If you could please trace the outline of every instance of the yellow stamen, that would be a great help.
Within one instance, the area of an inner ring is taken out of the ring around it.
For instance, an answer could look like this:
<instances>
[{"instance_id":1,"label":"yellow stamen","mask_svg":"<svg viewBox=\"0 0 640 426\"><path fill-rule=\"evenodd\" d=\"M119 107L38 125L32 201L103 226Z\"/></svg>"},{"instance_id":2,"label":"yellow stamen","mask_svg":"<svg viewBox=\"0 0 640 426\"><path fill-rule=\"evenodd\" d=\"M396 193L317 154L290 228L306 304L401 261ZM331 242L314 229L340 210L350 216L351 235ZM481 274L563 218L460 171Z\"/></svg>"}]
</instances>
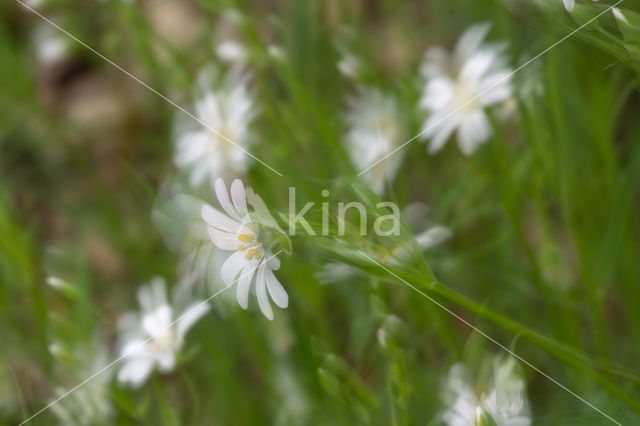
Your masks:
<instances>
[{"instance_id":1,"label":"yellow stamen","mask_svg":"<svg viewBox=\"0 0 640 426\"><path fill-rule=\"evenodd\" d=\"M262 256L256 249L252 248L248 250L244 257L249 260L253 258L257 260L259 260Z\"/></svg>"},{"instance_id":2,"label":"yellow stamen","mask_svg":"<svg viewBox=\"0 0 640 426\"><path fill-rule=\"evenodd\" d=\"M240 240L248 243L254 240L255 238L255 236L254 235L246 234L240 234L236 237Z\"/></svg>"}]
</instances>

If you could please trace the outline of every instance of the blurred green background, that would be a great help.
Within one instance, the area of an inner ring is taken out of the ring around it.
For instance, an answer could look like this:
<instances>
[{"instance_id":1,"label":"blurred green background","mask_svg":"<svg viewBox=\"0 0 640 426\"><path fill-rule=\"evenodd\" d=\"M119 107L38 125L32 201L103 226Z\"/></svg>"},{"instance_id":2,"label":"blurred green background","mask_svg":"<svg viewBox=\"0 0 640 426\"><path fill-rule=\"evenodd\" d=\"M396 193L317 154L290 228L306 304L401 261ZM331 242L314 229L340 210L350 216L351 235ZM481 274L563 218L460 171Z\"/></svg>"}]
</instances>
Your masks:
<instances>
[{"instance_id":1,"label":"blurred green background","mask_svg":"<svg viewBox=\"0 0 640 426\"><path fill-rule=\"evenodd\" d=\"M415 265L398 266L394 271L417 286L624 425L640 420L640 264L640 99L638 95L640 20L634 22L639 2L627 0L619 6L630 18L625 27L609 12L514 76L517 85L527 77L542 88L537 95L516 97L513 119L495 125L493 137L472 157L464 157L453 143L433 157L418 140L407 146L401 169L386 196L401 206L420 200L429 206L429 219L454 231L451 239L426 253L426 261L441 284L434 288ZM18 424L54 398L57 390L71 388L92 374L96 351L115 359L118 317L136 307L137 288L157 274L176 284L179 255L169 249L151 219L159 188L176 176L172 161L177 110L83 46L53 28L13 0L0 3L0 340L0 424ZM244 44L259 112L253 128L258 137L250 152L284 173L283 178L254 162L244 178L274 211L287 212L288 186L296 186L300 200L320 201L320 191L339 181L353 182L356 171L345 150L344 106L359 84L383 89L397 97L410 135L418 134L424 115L416 106L421 90L417 71L425 49L438 44L450 49L463 31L476 23L491 22L490 40L507 40L507 54L514 69L607 8L609 4L581 2L570 15L560 1L474 0L430 1L212 1L202 0L95 1L46 0L37 11L186 109L192 109L197 72L212 62L224 67L214 50L226 38ZM281 425L440 424L442 382L453 362L491 358L500 349L387 273L363 262L363 273L330 285L320 285L316 275L328 261L351 261L328 242L298 236L278 275L289 293L290 306L269 323L257 310L244 311L235 304L221 302L191 330L178 367L170 374L157 374L137 391L108 380L106 417L62 421L53 409L45 411L28 424ZM609 420L537 372L524 366L534 425L611 425ZM336 65L346 52L359 57L362 68L356 79L343 76ZM46 284L49 275L64 279L70 286L61 290ZM355 192L349 184L335 195L349 201ZM88 403L70 397L66 403L72 411ZM57 357L51 343L63 344L67 355ZM380 329L389 335L393 344L380 345ZM57 37L59 44L42 51L43 45Z\"/></svg>"}]
</instances>

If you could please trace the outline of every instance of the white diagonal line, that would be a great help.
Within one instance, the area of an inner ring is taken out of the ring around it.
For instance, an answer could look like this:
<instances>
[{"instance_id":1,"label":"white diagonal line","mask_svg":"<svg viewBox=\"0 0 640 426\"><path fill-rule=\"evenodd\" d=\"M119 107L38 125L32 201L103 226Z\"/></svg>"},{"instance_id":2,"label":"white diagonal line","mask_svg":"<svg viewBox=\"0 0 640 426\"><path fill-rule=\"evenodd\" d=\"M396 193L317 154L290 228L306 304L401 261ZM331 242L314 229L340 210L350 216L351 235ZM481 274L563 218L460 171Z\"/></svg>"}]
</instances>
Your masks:
<instances>
[{"instance_id":1,"label":"white diagonal line","mask_svg":"<svg viewBox=\"0 0 640 426\"><path fill-rule=\"evenodd\" d=\"M509 74L487 88L471 99L447 114L433 124L399 146L358 173L357 176L361 175L400 150L413 141L436 127L472 103L491 90L509 80L517 73L568 39L605 14L625 0L620 0L608 8L604 11L588 21L534 57L517 68Z\"/></svg>"},{"instance_id":2,"label":"white diagonal line","mask_svg":"<svg viewBox=\"0 0 640 426\"><path fill-rule=\"evenodd\" d=\"M20 423L18 426L22 426L66 397L88 382L95 378L120 361L132 354L146 344L158 336L162 334L183 318L195 311L212 300L217 296L237 282L245 276L254 272L259 266L259 265L242 275L234 281L200 303L181 315L175 320L158 332L152 335L145 340L136 345L127 352L108 364L104 367L54 400L49 403L31 416ZM282 250L263 261L267 262L282 253Z\"/></svg>"},{"instance_id":3,"label":"white diagonal line","mask_svg":"<svg viewBox=\"0 0 640 426\"><path fill-rule=\"evenodd\" d=\"M521 357L493 338L463 318L431 297L423 291L406 281L377 261L358 249L357 251L363 256L402 282L457 319L513 356L563 389L580 400L617 425L621 426L623 425L596 407L588 401L535 366Z\"/></svg>"},{"instance_id":4,"label":"white diagonal line","mask_svg":"<svg viewBox=\"0 0 640 426\"><path fill-rule=\"evenodd\" d=\"M155 89L145 82L134 75L99 52L40 13L20 0L15 0L20 4L60 31L110 64L144 87L170 104L212 132L249 156L281 177L285 176L284 175L230 139L222 133L210 126L202 120Z\"/></svg>"}]
</instances>

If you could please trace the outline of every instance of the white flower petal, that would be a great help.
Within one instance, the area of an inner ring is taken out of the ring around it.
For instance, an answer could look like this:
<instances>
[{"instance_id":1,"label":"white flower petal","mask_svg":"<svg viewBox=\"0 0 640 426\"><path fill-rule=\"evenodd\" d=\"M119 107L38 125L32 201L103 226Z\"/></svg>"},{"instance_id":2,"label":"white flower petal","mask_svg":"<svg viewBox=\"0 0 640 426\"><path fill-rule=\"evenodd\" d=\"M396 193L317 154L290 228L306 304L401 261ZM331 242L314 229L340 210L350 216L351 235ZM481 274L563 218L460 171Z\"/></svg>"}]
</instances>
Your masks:
<instances>
[{"instance_id":1,"label":"white flower petal","mask_svg":"<svg viewBox=\"0 0 640 426\"><path fill-rule=\"evenodd\" d=\"M247 263L247 259L245 259L245 253L242 251L236 251L227 258L223 264L221 270L221 275L223 282L227 285L231 285L237 279L238 275L242 270Z\"/></svg>"},{"instance_id":2,"label":"white flower petal","mask_svg":"<svg viewBox=\"0 0 640 426\"><path fill-rule=\"evenodd\" d=\"M247 261L244 267L238 280L236 291L236 297L239 305L244 309L248 309L248 301L250 286L254 276L256 273L256 268L259 262L255 260Z\"/></svg>"},{"instance_id":3,"label":"white flower petal","mask_svg":"<svg viewBox=\"0 0 640 426\"><path fill-rule=\"evenodd\" d=\"M135 387L139 387L148 377L152 370L153 366L153 359L139 357L137 358L126 359L118 372L117 380L122 383L128 383Z\"/></svg>"},{"instance_id":4,"label":"white flower petal","mask_svg":"<svg viewBox=\"0 0 640 426\"><path fill-rule=\"evenodd\" d=\"M279 258L271 253L267 252L266 251L264 256L268 259L268 261L269 265L268 265L271 270L279 270L281 265L281 262Z\"/></svg>"},{"instance_id":5,"label":"white flower petal","mask_svg":"<svg viewBox=\"0 0 640 426\"><path fill-rule=\"evenodd\" d=\"M216 48L216 53L223 61L231 63L236 62L243 62L246 57L246 50L244 46L240 43L234 40L226 40L219 43Z\"/></svg>"},{"instance_id":6,"label":"white flower petal","mask_svg":"<svg viewBox=\"0 0 640 426\"><path fill-rule=\"evenodd\" d=\"M196 110L198 118L207 125L206 128L208 133L212 131L208 128L218 129L223 122L223 117L221 113L216 94L212 92L206 92L202 98L196 103Z\"/></svg>"},{"instance_id":7,"label":"white flower petal","mask_svg":"<svg viewBox=\"0 0 640 426\"><path fill-rule=\"evenodd\" d=\"M167 329L171 326L172 318L172 308L167 305L163 305L144 315L142 321L142 326L145 332L150 336L157 336L167 332Z\"/></svg>"},{"instance_id":8,"label":"white flower petal","mask_svg":"<svg viewBox=\"0 0 640 426\"><path fill-rule=\"evenodd\" d=\"M450 229L443 226L434 226L419 234L415 238L418 245L422 250L426 250L435 246L441 243L451 237L452 233Z\"/></svg>"},{"instance_id":9,"label":"white flower petal","mask_svg":"<svg viewBox=\"0 0 640 426\"><path fill-rule=\"evenodd\" d=\"M145 357L147 356L146 345L146 340L140 337L136 337L127 342L120 350L120 357L130 358Z\"/></svg>"},{"instance_id":10,"label":"white flower petal","mask_svg":"<svg viewBox=\"0 0 640 426\"><path fill-rule=\"evenodd\" d=\"M481 110L478 110L473 113L468 115L466 119L461 124L458 133L458 143L461 150L465 155L472 155L478 147L489 138L492 132L490 123L485 113Z\"/></svg>"},{"instance_id":11,"label":"white flower petal","mask_svg":"<svg viewBox=\"0 0 640 426\"><path fill-rule=\"evenodd\" d=\"M177 148L174 160L177 166L181 167L195 162L200 159L202 155L204 155L206 151L206 147L209 142L209 136L207 132L199 130L197 131L190 131L179 137L177 144Z\"/></svg>"},{"instance_id":12,"label":"white flower petal","mask_svg":"<svg viewBox=\"0 0 640 426\"><path fill-rule=\"evenodd\" d=\"M265 261L258 268L256 280L256 294L259 306L262 312L269 320L273 320L274 317L267 293L267 289L265 271L268 268Z\"/></svg>"},{"instance_id":13,"label":"white flower petal","mask_svg":"<svg viewBox=\"0 0 640 426\"><path fill-rule=\"evenodd\" d=\"M480 24L473 26L464 32L457 43L454 55L456 56L457 64L459 66L480 49L491 27L491 24Z\"/></svg>"},{"instance_id":14,"label":"white flower petal","mask_svg":"<svg viewBox=\"0 0 640 426\"><path fill-rule=\"evenodd\" d=\"M433 155L442 149L447 141L458 125L457 117L451 116L443 119L438 116L431 120L435 124L430 124L427 122L423 131L425 136L430 135L434 135L429 146L429 153Z\"/></svg>"},{"instance_id":15,"label":"white flower petal","mask_svg":"<svg viewBox=\"0 0 640 426\"><path fill-rule=\"evenodd\" d=\"M234 207L239 217L243 218L247 213L246 197L244 185L241 180L237 179L232 182L231 188L231 196Z\"/></svg>"},{"instance_id":16,"label":"white flower petal","mask_svg":"<svg viewBox=\"0 0 640 426\"><path fill-rule=\"evenodd\" d=\"M439 77L430 80L420 101L420 105L421 107L430 111L437 110L445 107L452 99L454 92L454 84L449 77Z\"/></svg>"},{"instance_id":17,"label":"white flower petal","mask_svg":"<svg viewBox=\"0 0 640 426\"><path fill-rule=\"evenodd\" d=\"M489 48L485 48L474 54L466 60L459 73L459 79L467 85L477 85L481 79L495 64L499 54L498 50Z\"/></svg>"},{"instance_id":18,"label":"white flower petal","mask_svg":"<svg viewBox=\"0 0 640 426\"><path fill-rule=\"evenodd\" d=\"M239 233L244 232L246 227L242 226L242 224L230 218L209 205L204 205L201 210L202 219L210 226L209 230L211 234L211 227L223 234L227 234L228 238L234 238ZM212 235L213 242L216 243L216 241ZM231 249L235 250L235 247Z\"/></svg>"},{"instance_id":19,"label":"white flower petal","mask_svg":"<svg viewBox=\"0 0 640 426\"><path fill-rule=\"evenodd\" d=\"M503 71L492 73L479 82L478 92L483 94L476 100L484 106L490 106L503 101L511 97L513 90L510 82L513 72L504 69Z\"/></svg>"},{"instance_id":20,"label":"white flower petal","mask_svg":"<svg viewBox=\"0 0 640 426\"><path fill-rule=\"evenodd\" d=\"M166 304L166 285L164 279L160 277L154 277L149 285L141 287L138 292L138 298L140 305L143 309L143 311L150 312L161 306Z\"/></svg>"},{"instance_id":21,"label":"white flower petal","mask_svg":"<svg viewBox=\"0 0 640 426\"><path fill-rule=\"evenodd\" d=\"M216 247L222 250L230 251L234 251L238 249L239 245L241 244L237 238L237 234L231 234L226 232L220 231L212 227L209 230L209 235L211 239L214 243Z\"/></svg>"},{"instance_id":22,"label":"white flower petal","mask_svg":"<svg viewBox=\"0 0 640 426\"><path fill-rule=\"evenodd\" d=\"M575 4L575 0L562 0L564 1L564 5L567 10L568 11L572 11L574 8Z\"/></svg>"},{"instance_id":23,"label":"white flower petal","mask_svg":"<svg viewBox=\"0 0 640 426\"><path fill-rule=\"evenodd\" d=\"M288 305L288 295L286 291L275 275L272 270L267 267L265 269L265 274L268 292L271 298L275 303L275 304L281 308L286 308Z\"/></svg>"},{"instance_id":24,"label":"white flower petal","mask_svg":"<svg viewBox=\"0 0 640 426\"><path fill-rule=\"evenodd\" d=\"M217 178L215 182L215 192L220 205L230 217L241 223L242 220L237 214L229 198L226 186L222 178Z\"/></svg>"},{"instance_id":25,"label":"white flower petal","mask_svg":"<svg viewBox=\"0 0 640 426\"><path fill-rule=\"evenodd\" d=\"M176 324L176 328L178 336L181 340L185 336L189 329L195 325L199 319L205 315L210 309L209 304L202 301L197 301L190 305L179 317L179 319Z\"/></svg>"},{"instance_id":26,"label":"white flower petal","mask_svg":"<svg viewBox=\"0 0 640 426\"><path fill-rule=\"evenodd\" d=\"M165 351L157 354L156 361L160 370L163 372L168 372L174 369L176 361L175 351Z\"/></svg>"}]
</instances>

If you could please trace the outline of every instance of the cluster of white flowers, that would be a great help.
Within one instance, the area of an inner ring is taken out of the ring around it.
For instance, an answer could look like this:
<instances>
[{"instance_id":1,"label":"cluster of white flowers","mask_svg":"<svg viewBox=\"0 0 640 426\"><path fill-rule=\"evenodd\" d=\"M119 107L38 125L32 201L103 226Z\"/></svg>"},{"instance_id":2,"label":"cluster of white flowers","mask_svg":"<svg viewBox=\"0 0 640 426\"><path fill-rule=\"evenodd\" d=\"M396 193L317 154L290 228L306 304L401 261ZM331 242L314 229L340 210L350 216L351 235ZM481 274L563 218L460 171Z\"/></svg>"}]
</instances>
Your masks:
<instances>
[{"instance_id":1,"label":"cluster of white flowers","mask_svg":"<svg viewBox=\"0 0 640 426\"><path fill-rule=\"evenodd\" d=\"M221 61L231 64L225 74L203 72L198 80L194 111L198 124L178 122L175 143L174 163L187 177L190 187L204 187L215 194L221 210L206 203L197 204L197 237L206 244L205 263L193 258L195 264L203 265L197 275L216 274L224 284L223 290L236 285L236 302L244 309L248 309L250 292L254 290L260 311L269 321L275 317L271 302L281 308L287 308L290 296L274 272L280 270L283 233L261 199L239 179L234 179L228 190L222 178L242 177L250 167L245 150L253 145L252 125L257 115L256 103L249 86L250 74L243 68L247 55L244 46L235 40L224 40L217 45L216 51ZM441 48L432 48L427 51L420 70L423 88L418 107L427 114L419 137L430 141L428 151L435 155L454 134L461 151L469 156L493 135L488 109L506 102L514 95L510 79L512 72L505 55L506 43L485 43L490 25L477 25L462 34L452 54ZM188 332L209 310L208 299L180 300L178 293L189 286L177 285L173 297L168 296L165 280L155 277L150 284L139 289L140 312L125 314L120 321L120 356L123 361L117 375L118 382L140 387L155 370L168 373L176 367ZM394 154L407 135L407 121L397 99L391 94L377 88L359 87L357 95L350 100L345 116L347 152L355 167L361 170L375 164L362 179L377 194L385 193L385 184L393 180L402 162L402 154ZM479 414L486 413L500 426L528 426L530 421L523 381L516 375L514 361L509 359L495 365L495 380L484 394L479 394L464 380L465 368L458 364L451 369L446 401L450 408L441 417L450 426L476 425ZM450 238L451 232L447 227L425 224L426 206L411 205L405 211L416 232L416 243L421 250L426 250ZM355 79L360 63L354 56L345 56L338 65L343 74ZM64 44L42 45L41 60L50 61L63 54ZM328 264L334 275L322 281L341 280L355 272L344 265ZM397 247L392 254L396 261L406 255ZM573 1L564 0L568 9L573 8Z\"/></svg>"},{"instance_id":2,"label":"cluster of white flowers","mask_svg":"<svg viewBox=\"0 0 640 426\"><path fill-rule=\"evenodd\" d=\"M219 250L232 252L224 262L217 256L221 277L227 288L237 284L236 297L240 306L247 310L249 293L253 283L259 306L263 314L270 319L274 317L269 298L279 307L286 308L288 304L288 294L273 272L280 267L279 252L274 253L277 243L271 234L280 230L261 199L238 179L234 180L228 192L222 179L218 178L214 185L216 196L224 213L207 204L202 205L200 214L210 241ZM117 375L118 381L137 387L144 383L155 368L162 372L168 372L173 370L189 329L209 310L208 300L198 300L187 303L178 296L190 291L189 283L184 281L177 287L173 299L169 300L164 279L157 277L148 285L139 290L138 296L141 312L127 314L121 318L120 356L124 361ZM179 304L189 305L179 310Z\"/></svg>"},{"instance_id":3,"label":"cluster of white flowers","mask_svg":"<svg viewBox=\"0 0 640 426\"><path fill-rule=\"evenodd\" d=\"M473 154L493 133L487 109L507 102L514 96L510 79L513 71L507 64L506 43L485 43L490 28L488 24L472 26L461 37L453 53L449 54L445 49L438 47L427 49L420 71L424 86L418 106L428 114L419 136L422 140L430 140L428 152L434 154L441 150L449 138L455 133L461 151L467 155ZM362 88L358 91L359 96L352 100L346 115L348 129L345 139L348 152L357 171L367 170L362 177L375 193L382 193L386 182L392 180L401 164L406 132L398 102L391 94L384 93L377 89Z\"/></svg>"}]
</instances>

